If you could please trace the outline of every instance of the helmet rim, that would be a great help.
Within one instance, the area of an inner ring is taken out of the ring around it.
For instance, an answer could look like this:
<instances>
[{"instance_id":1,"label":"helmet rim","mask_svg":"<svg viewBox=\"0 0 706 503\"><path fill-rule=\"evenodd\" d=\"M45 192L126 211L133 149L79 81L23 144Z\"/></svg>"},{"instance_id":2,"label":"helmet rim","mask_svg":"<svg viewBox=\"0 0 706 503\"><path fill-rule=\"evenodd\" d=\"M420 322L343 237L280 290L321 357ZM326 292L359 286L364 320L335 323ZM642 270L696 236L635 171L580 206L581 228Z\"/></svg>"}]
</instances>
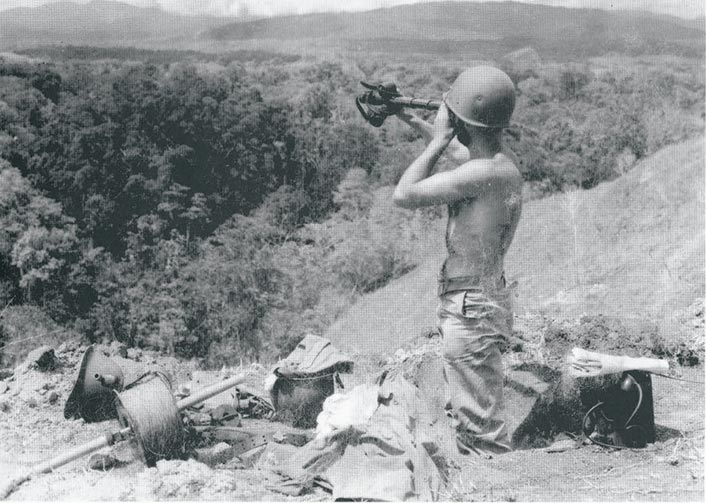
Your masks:
<instances>
[{"instance_id":1,"label":"helmet rim","mask_svg":"<svg viewBox=\"0 0 706 503\"><path fill-rule=\"evenodd\" d=\"M449 91L443 97L443 102L456 117L468 125L485 128L508 128L515 104L515 86L507 74L498 68L487 66L477 66L468 69L461 73L454 82ZM472 115L499 115L496 122L483 122ZM474 103L477 99L479 103Z\"/></svg>"}]
</instances>

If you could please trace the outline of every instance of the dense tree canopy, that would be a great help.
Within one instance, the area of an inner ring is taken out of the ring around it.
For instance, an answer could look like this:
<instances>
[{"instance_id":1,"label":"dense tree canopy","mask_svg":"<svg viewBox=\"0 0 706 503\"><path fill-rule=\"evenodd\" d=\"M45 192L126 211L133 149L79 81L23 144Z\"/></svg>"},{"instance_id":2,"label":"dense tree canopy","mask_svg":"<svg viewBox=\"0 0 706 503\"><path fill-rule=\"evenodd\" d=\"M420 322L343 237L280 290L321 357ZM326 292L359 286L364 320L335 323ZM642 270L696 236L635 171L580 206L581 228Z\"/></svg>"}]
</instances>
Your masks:
<instances>
[{"instance_id":1,"label":"dense tree canopy","mask_svg":"<svg viewBox=\"0 0 706 503\"><path fill-rule=\"evenodd\" d=\"M116 339L182 356L197 356L210 365L223 364L236 355L254 359L284 351L306 331L320 331L360 293L374 289L415 266L414 246L426 225L440 214L435 210L416 213L395 211L389 203L389 187L421 149L421 138L392 118L377 130L362 122L352 103L358 80L394 81L409 95L435 97L444 91L463 68L455 63L429 65L367 58L352 66L259 54L215 60L189 53L190 64L163 54L82 50L75 59L45 63L0 61L0 304L32 304L93 340ZM642 157L671 142L703 132L704 78L687 60L676 60L662 70L653 65L633 68L597 69L590 65L541 65L538 56L532 68L503 63L517 85L516 127L506 137L519 156L530 198L573 187L589 188L623 173ZM149 62L120 60L134 54Z\"/></svg>"}]
</instances>

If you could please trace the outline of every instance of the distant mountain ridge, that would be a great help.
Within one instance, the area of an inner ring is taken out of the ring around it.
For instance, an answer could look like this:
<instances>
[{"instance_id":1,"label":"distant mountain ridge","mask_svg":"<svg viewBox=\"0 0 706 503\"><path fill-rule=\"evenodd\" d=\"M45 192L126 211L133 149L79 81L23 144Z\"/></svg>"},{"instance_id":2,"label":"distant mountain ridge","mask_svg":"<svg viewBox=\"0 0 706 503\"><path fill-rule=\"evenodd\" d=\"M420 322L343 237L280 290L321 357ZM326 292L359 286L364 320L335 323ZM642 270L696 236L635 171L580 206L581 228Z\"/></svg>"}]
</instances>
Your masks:
<instances>
[{"instance_id":1,"label":"distant mountain ridge","mask_svg":"<svg viewBox=\"0 0 706 503\"><path fill-rule=\"evenodd\" d=\"M98 45L115 44L121 45L126 42L176 38L195 38L202 32L231 21L227 19L204 16L193 17L170 13L156 7L139 7L120 2L101 0L94 0L86 4L79 4L67 1L47 4L36 7L21 7L0 12L0 46L7 48L55 44L94 44Z\"/></svg>"},{"instance_id":2,"label":"distant mountain ridge","mask_svg":"<svg viewBox=\"0 0 706 503\"><path fill-rule=\"evenodd\" d=\"M67 1L30 8L16 8L0 12L0 49L13 49L44 45L149 46L154 42L162 42L162 49L172 41L184 49L192 42L228 42L236 45L240 42L303 40L360 51L421 52L426 53L473 52L493 56L528 46L535 47L540 53L560 57L563 52L578 57L600 55L608 52L676 54L690 56L703 56L705 28L700 19L685 19L639 11L609 11L594 9L580 9L511 2L435 2L399 6L362 12L325 13L254 19L179 15L154 7L139 7L115 1L94 0L86 5Z\"/></svg>"},{"instance_id":3,"label":"distant mountain ridge","mask_svg":"<svg viewBox=\"0 0 706 503\"><path fill-rule=\"evenodd\" d=\"M414 50L420 49L418 41L426 41L429 48L435 46L446 52L448 43L464 44L482 42L498 43L505 52L529 45L548 50L567 48L574 52L588 56L614 51L623 52L684 53L691 56L703 54L705 35L704 27L699 25L697 21L639 11L613 11L559 7L511 2L434 2L393 7L353 13L326 13L278 17L227 24L211 30L207 36L224 41L273 39L277 40L322 39L331 44L356 43L360 41L410 41Z\"/></svg>"},{"instance_id":4,"label":"distant mountain ridge","mask_svg":"<svg viewBox=\"0 0 706 503\"><path fill-rule=\"evenodd\" d=\"M602 34L652 36L661 35L669 39L703 38L704 30L696 21L642 11L609 11L597 9L571 8L512 2L468 2L450 1L413 4L353 13L323 13L283 16L228 24L215 29L209 34L215 38L228 39L272 38L281 39L327 36L347 38L398 38L452 40L465 40L536 36L540 32L545 37L560 37L589 34L598 36Z\"/></svg>"}]
</instances>

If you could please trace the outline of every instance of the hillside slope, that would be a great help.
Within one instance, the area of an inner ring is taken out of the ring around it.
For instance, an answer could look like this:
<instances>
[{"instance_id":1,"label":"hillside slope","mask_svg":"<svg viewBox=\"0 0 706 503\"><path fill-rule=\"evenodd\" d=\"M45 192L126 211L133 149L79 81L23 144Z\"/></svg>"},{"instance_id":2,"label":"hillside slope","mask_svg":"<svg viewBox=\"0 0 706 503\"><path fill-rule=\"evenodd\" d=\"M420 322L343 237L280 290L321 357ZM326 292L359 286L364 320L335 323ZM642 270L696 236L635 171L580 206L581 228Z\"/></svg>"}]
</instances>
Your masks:
<instances>
[{"instance_id":1,"label":"hillside slope","mask_svg":"<svg viewBox=\"0 0 706 503\"><path fill-rule=\"evenodd\" d=\"M625 318L668 319L704 295L704 139L694 139L662 150L640 163L624 177L587 191L576 191L526 203L516 236L506 261L506 271L510 282L518 281L515 303L517 314L542 313L559 317L573 317L582 314L603 314ZM436 302L435 281L443 255L441 228L438 235L429 237L437 242L436 252L418 268L382 289L365 296L329 329L326 335L342 347L372 353L390 353L410 339L433 328Z\"/></svg>"}]
</instances>

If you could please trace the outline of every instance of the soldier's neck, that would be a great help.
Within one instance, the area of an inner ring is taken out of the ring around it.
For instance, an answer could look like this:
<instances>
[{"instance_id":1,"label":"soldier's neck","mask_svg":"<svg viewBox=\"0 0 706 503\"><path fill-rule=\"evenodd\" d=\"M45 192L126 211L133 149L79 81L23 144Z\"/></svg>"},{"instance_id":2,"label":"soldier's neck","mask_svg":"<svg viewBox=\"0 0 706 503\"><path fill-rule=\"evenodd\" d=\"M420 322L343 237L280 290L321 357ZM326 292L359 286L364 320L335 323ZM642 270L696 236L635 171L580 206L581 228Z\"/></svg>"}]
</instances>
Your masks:
<instances>
[{"instance_id":1,"label":"soldier's neck","mask_svg":"<svg viewBox=\"0 0 706 503\"><path fill-rule=\"evenodd\" d=\"M492 158L503 150L503 144L502 139L493 137L487 138L473 138L467 147L470 160L488 158Z\"/></svg>"}]
</instances>

